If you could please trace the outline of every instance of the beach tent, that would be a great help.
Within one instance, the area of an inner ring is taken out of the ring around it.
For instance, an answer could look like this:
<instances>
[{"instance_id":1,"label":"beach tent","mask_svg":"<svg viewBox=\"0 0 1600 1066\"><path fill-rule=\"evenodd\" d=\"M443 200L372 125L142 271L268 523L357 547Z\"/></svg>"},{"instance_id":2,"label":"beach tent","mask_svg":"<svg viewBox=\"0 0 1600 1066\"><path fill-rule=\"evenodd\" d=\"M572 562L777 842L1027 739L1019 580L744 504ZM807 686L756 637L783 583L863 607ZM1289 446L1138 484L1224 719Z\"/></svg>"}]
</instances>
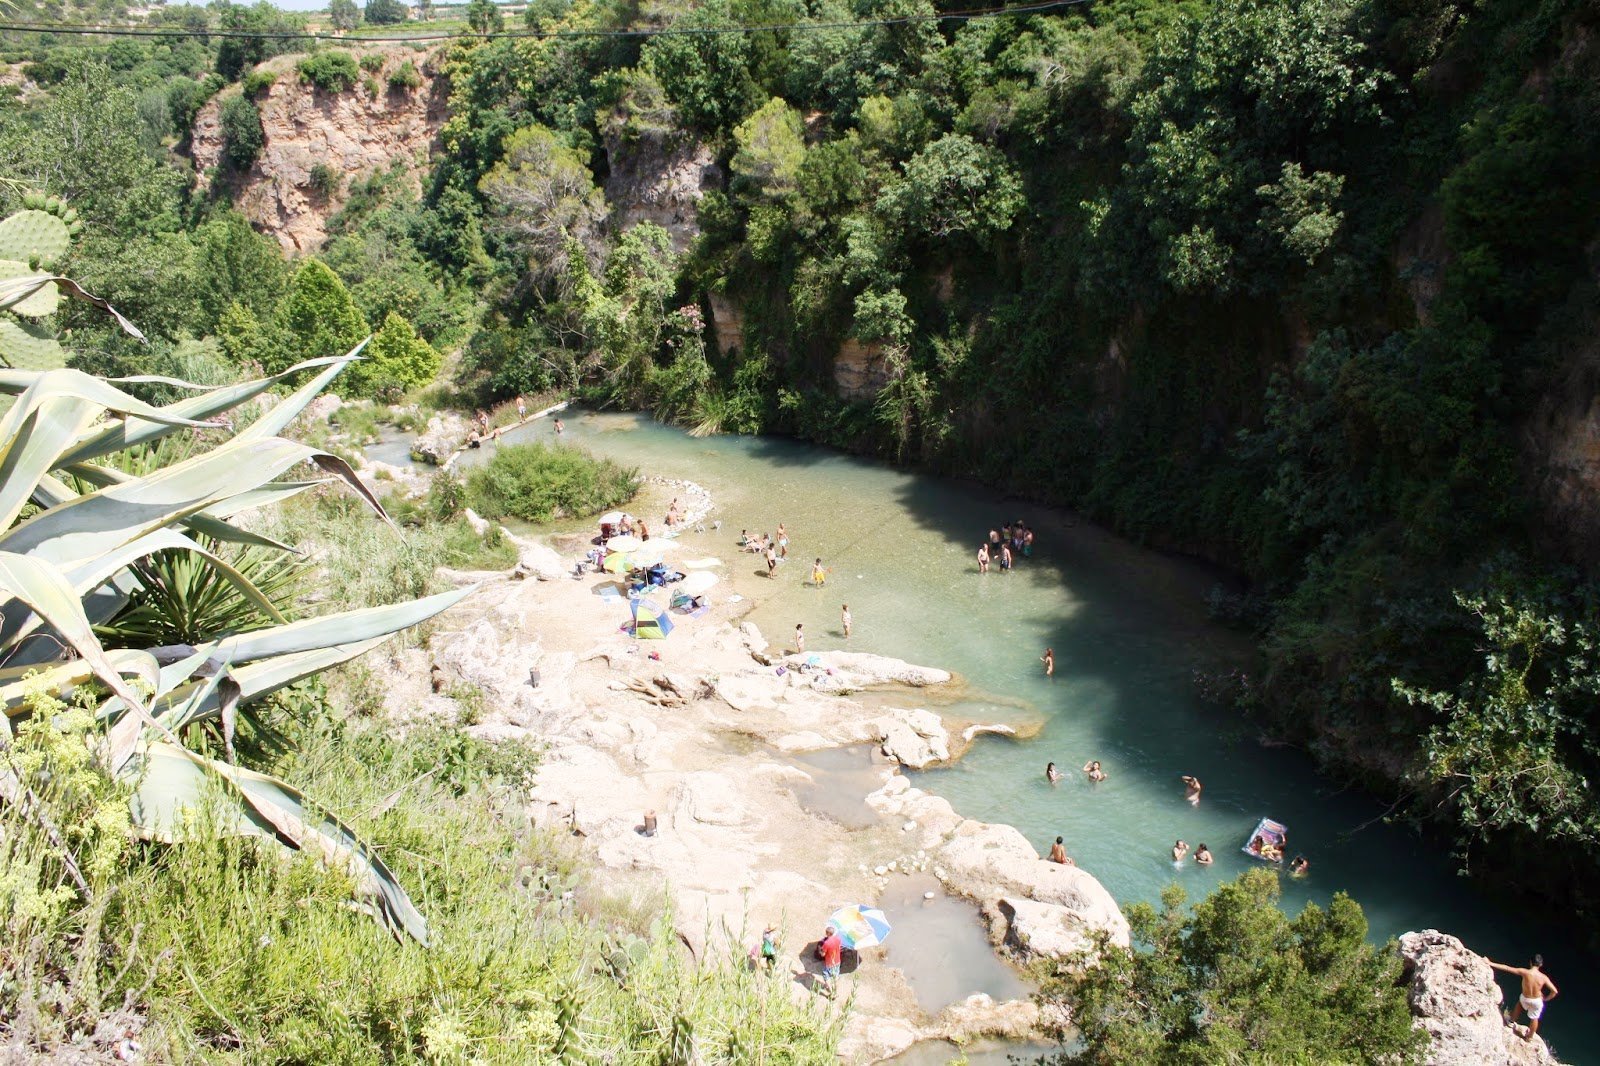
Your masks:
<instances>
[{"instance_id":1,"label":"beach tent","mask_svg":"<svg viewBox=\"0 0 1600 1066\"><path fill-rule=\"evenodd\" d=\"M667 613L648 600L636 598L631 601L633 620L633 634L636 639L663 639L672 631L673 624Z\"/></svg>"}]
</instances>

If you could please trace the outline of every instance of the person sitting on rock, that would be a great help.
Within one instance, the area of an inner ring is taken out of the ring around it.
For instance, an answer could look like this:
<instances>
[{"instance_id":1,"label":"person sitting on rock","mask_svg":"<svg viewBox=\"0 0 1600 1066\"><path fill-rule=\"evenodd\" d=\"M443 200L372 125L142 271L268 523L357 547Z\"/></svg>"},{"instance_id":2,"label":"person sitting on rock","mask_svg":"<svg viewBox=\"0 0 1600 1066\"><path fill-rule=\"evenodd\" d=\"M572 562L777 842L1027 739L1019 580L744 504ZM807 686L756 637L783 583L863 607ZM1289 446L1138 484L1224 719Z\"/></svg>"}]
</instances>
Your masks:
<instances>
[{"instance_id":1,"label":"person sitting on rock","mask_svg":"<svg viewBox=\"0 0 1600 1066\"><path fill-rule=\"evenodd\" d=\"M1074 861L1067 855L1064 846L1064 840L1062 836L1058 836L1052 846L1048 857L1048 861L1064 865L1075 865Z\"/></svg>"}]
</instances>

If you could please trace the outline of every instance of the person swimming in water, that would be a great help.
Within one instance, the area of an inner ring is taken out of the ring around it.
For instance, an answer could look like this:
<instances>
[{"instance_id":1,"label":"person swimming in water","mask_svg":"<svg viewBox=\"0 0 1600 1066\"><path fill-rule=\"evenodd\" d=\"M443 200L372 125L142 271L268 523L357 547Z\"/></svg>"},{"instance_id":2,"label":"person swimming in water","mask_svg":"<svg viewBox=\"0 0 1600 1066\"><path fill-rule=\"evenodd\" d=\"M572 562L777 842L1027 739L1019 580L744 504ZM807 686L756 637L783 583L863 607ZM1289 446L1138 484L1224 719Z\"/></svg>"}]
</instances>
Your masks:
<instances>
[{"instance_id":1,"label":"person swimming in water","mask_svg":"<svg viewBox=\"0 0 1600 1066\"><path fill-rule=\"evenodd\" d=\"M1175 843L1172 849L1172 855L1174 863L1181 863L1188 853L1189 847L1186 842L1180 838Z\"/></svg>"},{"instance_id":2,"label":"person swimming in water","mask_svg":"<svg viewBox=\"0 0 1600 1066\"><path fill-rule=\"evenodd\" d=\"M1047 767L1045 772L1048 781L1053 784L1057 783L1062 775L1057 769L1055 763L1052 761L1047 763Z\"/></svg>"},{"instance_id":3,"label":"person swimming in water","mask_svg":"<svg viewBox=\"0 0 1600 1066\"><path fill-rule=\"evenodd\" d=\"M1192 805L1198 805L1203 787L1198 779L1189 775L1182 775L1181 779L1185 786L1185 799Z\"/></svg>"},{"instance_id":4,"label":"person swimming in water","mask_svg":"<svg viewBox=\"0 0 1600 1066\"><path fill-rule=\"evenodd\" d=\"M1104 781L1107 776L1101 767L1101 763L1097 760L1093 760L1086 764L1083 769L1090 781L1097 782Z\"/></svg>"},{"instance_id":5,"label":"person swimming in water","mask_svg":"<svg viewBox=\"0 0 1600 1066\"><path fill-rule=\"evenodd\" d=\"M1200 842L1194 854L1195 861L1199 864L1206 865L1210 865L1214 861L1213 857L1206 844Z\"/></svg>"},{"instance_id":6,"label":"person swimming in water","mask_svg":"<svg viewBox=\"0 0 1600 1066\"><path fill-rule=\"evenodd\" d=\"M1047 648L1041 659L1045 667L1045 672L1047 677L1053 677L1055 662L1053 652L1053 648Z\"/></svg>"},{"instance_id":7,"label":"person swimming in water","mask_svg":"<svg viewBox=\"0 0 1600 1066\"><path fill-rule=\"evenodd\" d=\"M1297 877L1303 876L1309 871L1309 862L1303 855L1297 854L1291 861L1289 866L1291 874ZM1265 847L1262 852L1265 853Z\"/></svg>"}]
</instances>

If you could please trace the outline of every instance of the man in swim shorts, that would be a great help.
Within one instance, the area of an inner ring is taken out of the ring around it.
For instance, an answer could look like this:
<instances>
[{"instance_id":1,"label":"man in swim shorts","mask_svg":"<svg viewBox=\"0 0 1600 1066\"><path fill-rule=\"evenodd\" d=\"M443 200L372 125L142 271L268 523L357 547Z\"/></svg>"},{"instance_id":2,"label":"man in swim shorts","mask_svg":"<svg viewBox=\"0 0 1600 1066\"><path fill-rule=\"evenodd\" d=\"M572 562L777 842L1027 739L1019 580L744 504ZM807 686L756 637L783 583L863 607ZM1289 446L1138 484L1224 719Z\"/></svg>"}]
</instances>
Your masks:
<instances>
[{"instance_id":1,"label":"man in swim shorts","mask_svg":"<svg viewBox=\"0 0 1600 1066\"><path fill-rule=\"evenodd\" d=\"M836 995L837 985L841 971L843 943L834 926L830 924L826 927L824 939L818 944L817 953L823 964L822 980L821 985L823 992L831 998Z\"/></svg>"},{"instance_id":2,"label":"man in swim shorts","mask_svg":"<svg viewBox=\"0 0 1600 1066\"><path fill-rule=\"evenodd\" d=\"M1545 1004L1559 994L1557 987L1542 971L1543 955L1535 954L1527 968L1518 968L1485 959L1493 969L1518 976L1521 983L1518 1003L1513 1007L1508 1023L1515 1026L1520 1013L1525 1010L1529 1020L1528 1030L1523 1039L1530 1040L1537 1033Z\"/></svg>"}]
</instances>

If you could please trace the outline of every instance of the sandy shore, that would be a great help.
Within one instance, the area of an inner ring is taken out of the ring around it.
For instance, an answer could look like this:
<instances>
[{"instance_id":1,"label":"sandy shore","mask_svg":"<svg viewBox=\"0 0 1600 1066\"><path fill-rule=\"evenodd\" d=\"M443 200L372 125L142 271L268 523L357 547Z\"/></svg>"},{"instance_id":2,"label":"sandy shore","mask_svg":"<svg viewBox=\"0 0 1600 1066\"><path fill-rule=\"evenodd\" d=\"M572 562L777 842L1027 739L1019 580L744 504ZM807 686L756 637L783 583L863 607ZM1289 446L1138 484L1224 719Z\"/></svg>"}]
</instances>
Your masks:
<instances>
[{"instance_id":1,"label":"sandy shore","mask_svg":"<svg viewBox=\"0 0 1600 1066\"><path fill-rule=\"evenodd\" d=\"M501 574L451 574L452 580L484 582L479 592L441 620L430 649L397 653L389 704L397 715L454 716L455 701L429 691L430 666L484 691L488 712L471 730L484 737L525 739L545 749L529 812L538 824L580 830L604 890L659 901L668 894L680 935L698 954L743 956L768 922L780 926L793 995L807 998L817 965L806 951L835 905L876 900L888 879L913 870L933 872L950 892L972 899L992 921L996 943L1014 957L1072 951L1098 928L1125 942L1127 927L1109 894L1085 871L1044 862L1017 830L960 818L945 801L912 787L897 766L950 758L961 743L933 713L907 705L906 692L947 685L948 673L877 656L826 650L814 666L772 647L739 616L743 607L712 591L710 612L680 622L665 641L636 641L618 628L628 617L626 600L596 594L610 575L571 576L573 560L588 546L567 540L558 546L523 544L521 579ZM929 1017L920 1010L906 976L866 950L857 971L844 977L837 1003L852 999L842 1057L849 1061L877 1062L922 1039L1028 1035L1042 1024L1031 1002L995 1004L980 996ZM886 750L879 789L867 801L884 816L878 826L852 830L802 807L794 788L809 779L785 755L866 742ZM643 511L663 493L700 500L701 490L676 481L658 485L634 506ZM660 828L653 837L642 833L645 811L655 811Z\"/></svg>"}]
</instances>

